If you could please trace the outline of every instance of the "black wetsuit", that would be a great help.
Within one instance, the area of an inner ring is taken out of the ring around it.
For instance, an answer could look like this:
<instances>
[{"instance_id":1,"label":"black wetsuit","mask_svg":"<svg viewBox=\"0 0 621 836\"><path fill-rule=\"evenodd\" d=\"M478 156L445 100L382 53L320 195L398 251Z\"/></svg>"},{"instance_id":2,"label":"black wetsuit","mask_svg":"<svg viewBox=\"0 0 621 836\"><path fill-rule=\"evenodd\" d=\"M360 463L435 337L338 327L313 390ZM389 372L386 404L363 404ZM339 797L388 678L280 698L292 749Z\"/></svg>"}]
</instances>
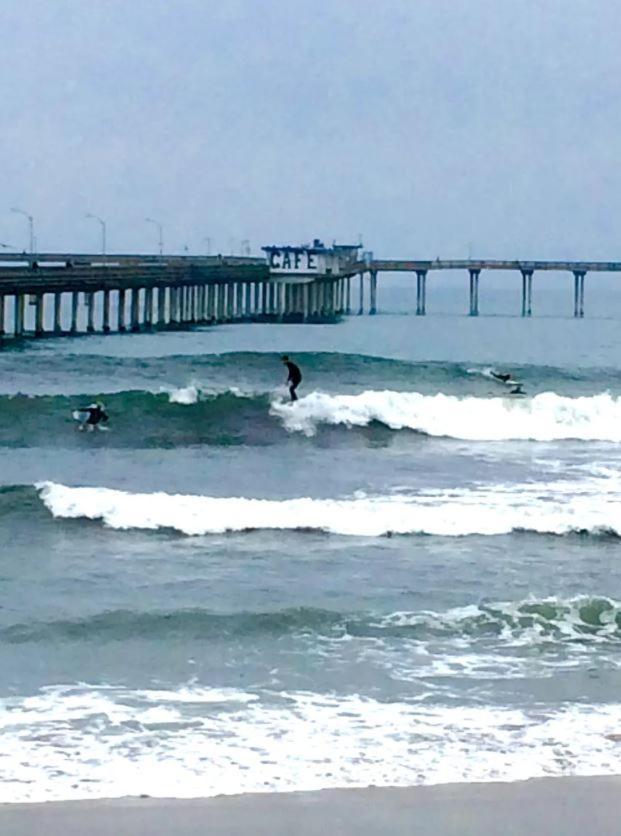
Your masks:
<instances>
[{"instance_id":1,"label":"black wetsuit","mask_svg":"<svg viewBox=\"0 0 621 836\"><path fill-rule=\"evenodd\" d=\"M85 407L78 410L81 412L88 413L89 416L85 423L88 425L95 426L101 422L101 421L106 422L110 419L106 412L97 406L95 407Z\"/></svg>"},{"instance_id":2,"label":"black wetsuit","mask_svg":"<svg viewBox=\"0 0 621 836\"><path fill-rule=\"evenodd\" d=\"M297 399L296 389L302 380L302 375L298 366L294 363L290 361L286 361L285 365L288 367L289 375L287 382L289 385L289 389L292 401L296 401Z\"/></svg>"},{"instance_id":3,"label":"black wetsuit","mask_svg":"<svg viewBox=\"0 0 621 836\"><path fill-rule=\"evenodd\" d=\"M511 375L510 374L500 373L491 372L491 375L495 378L501 381L506 383L507 382L511 379Z\"/></svg>"}]
</instances>

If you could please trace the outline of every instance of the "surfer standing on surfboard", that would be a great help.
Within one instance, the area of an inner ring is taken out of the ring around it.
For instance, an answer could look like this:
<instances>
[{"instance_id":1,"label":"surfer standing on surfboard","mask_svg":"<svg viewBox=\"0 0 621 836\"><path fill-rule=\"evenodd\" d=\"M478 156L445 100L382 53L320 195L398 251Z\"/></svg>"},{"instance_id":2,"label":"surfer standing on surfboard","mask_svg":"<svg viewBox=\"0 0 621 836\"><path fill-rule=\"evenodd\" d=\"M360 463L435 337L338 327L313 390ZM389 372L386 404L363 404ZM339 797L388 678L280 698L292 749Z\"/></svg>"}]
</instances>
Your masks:
<instances>
[{"instance_id":1,"label":"surfer standing on surfboard","mask_svg":"<svg viewBox=\"0 0 621 836\"><path fill-rule=\"evenodd\" d=\"M298 365L289 360L289 356L285 355L281 358L283 363L287 366L289 373L287 381L292 402L298 400L296 390L302 379L302 375Z\"/></svg>"},{"instance_id":2,"label":"surfer standing on surfboard","mask_svg":"<svg viewBox=\"0 0 621 836\"><path fill-rule=\"evenodd\" d=\"M80 424L80 429L88 428L91 431L98 427L101 429L99 426L101 422L106 422L110 419L105 411L103 403L99 402L90 404L89 406L80 408L77 412L89 416Z\"/></svg>"}]
</instances>

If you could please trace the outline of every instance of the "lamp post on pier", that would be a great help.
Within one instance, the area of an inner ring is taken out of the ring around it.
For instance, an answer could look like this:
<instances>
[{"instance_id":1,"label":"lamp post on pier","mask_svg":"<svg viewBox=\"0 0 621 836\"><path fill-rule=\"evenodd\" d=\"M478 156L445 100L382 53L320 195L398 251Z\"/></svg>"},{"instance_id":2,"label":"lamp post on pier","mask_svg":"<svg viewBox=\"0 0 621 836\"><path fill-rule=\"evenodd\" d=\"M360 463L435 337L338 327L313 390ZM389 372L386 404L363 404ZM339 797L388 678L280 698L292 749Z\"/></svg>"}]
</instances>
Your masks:
<instances>
[{"instance_id":1,"label":"lamp post on pier","mask_svg":"<svg viewBox=\"0 0 621 836\"><path fill-rule=\"evenodd\" d=\"M211 238L207 236L202 239L205 244L206 242L206 256L210 256L211 242Z\"/></svg>"},{"instance_id":2,"label":"lamp post on pier","mask_svg":"<svg viewBox=\"0 0 621 836\"><path fill-rule=\"evenodd\" d=\"M86 213L85 217L90 219L94 219L100 223L102 232L102 255L105 261L106 253L106 223L103 219L96 215L91 213Z\"/></svg>"},{"instance_id":3,"label":"lamp post on pier","mask_svg":"<svg viewBox=\"0 0 621 836\"><path fill-rule=\"evenodd\" d=\"M163 228L162 224L158 221L147 217L144 221L153 224L157 227L159 236L158 244L159 248L159 252L160 258L163 254Z\"/></svg>"},{"instance_id":4,"label":"lamp post on pier","mask_svg":"<svg viewBox=\"0 0 621 836\"><path fill-rule=\"evenodd\" d=\"M13 207L11 208L11 212L23 215L28 219L29 227L30 254L34 256L35 248L34 223L33 216L27 212L21 209Z\"/></svg>"}]
</instances>

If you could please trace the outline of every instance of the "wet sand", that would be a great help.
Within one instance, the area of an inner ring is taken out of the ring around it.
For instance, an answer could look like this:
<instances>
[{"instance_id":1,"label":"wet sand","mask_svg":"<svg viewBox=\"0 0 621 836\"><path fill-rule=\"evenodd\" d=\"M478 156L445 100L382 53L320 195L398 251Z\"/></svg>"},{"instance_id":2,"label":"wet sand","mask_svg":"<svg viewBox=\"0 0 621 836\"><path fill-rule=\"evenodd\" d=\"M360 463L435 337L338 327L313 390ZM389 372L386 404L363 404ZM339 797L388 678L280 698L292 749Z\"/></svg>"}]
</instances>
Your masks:
<instances>
[{"instance_id":1,"label":"wet sand","mask_svg":"<svg viewBox=\"0 0 621 836\"><path fill-rule=\"evenodd\" d=\"M140 836L183 836L249 834L260 836L316 836L367 836L371 834L431 836L582 836L586 833L608 836L621 835L621 777L551 778L511 783L455 784L410 788L390 788L348 789L276 794L253 794L189 800L128 798L110 800L0 805L0 833L4 836Z\"/></svg>"}]
</instances>

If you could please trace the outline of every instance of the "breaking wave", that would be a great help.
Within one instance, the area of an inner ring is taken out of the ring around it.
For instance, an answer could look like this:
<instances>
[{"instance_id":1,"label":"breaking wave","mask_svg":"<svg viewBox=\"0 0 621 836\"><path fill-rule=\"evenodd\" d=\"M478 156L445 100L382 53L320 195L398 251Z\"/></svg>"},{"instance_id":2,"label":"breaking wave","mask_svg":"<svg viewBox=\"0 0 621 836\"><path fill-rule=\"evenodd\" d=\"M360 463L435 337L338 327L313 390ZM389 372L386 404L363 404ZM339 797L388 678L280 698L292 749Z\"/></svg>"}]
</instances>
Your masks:
<instances>
[{"instance_id":1,"label":"breaking wave","mask_svg":"<svg viewBox=\"0 0 621 836\"><path fill-rule=\"evenodd\" d=\"M585 644L621 641L621 602L606 597L579 596L568 599L549 598L480 603L439 612L431 611L405 611L382 615L347 613L312 607L295 607L265 612L218 613L198 608L148 612L119 610L102 612L78 618L9 625L0 630L0 642L12 644L65 640L105 642L136 638L157 642L164 638L179 637L185 640L224 639L244 639L265 636L306 635L325 638L392 639L426 642L466 638L472 642L490 640L511 645L561 642Z\"/></svg>"},{"instance_id":2,"label":"breaking wave","mask_svg":"<svg viewBox=\"0 0 621 836\"><path fill-rule=\"evenodd\" d=\"M445 394L425 395L415 392L383 391L369 390L357 395L335 395L313 392L292 405L281 402L271 403L271 413L279 417L288 431L313 435L320 425L343 425L349 427L364 427L376 421L394 430L407 429L432 436L485 441L518 440L552 441L557 440L576 440L621 442L621 398L606 393L582 397L563 397L552 392L542 393L530 398L495 397L491 398L459 397Z\"/></svg>"},{"instance_id":3,"label":"breaking wave","mask_svg":"<svg viewBox=\"0 0 621 836\"><path fill-rule=\"evenodd\" d=\"M594 479L582 481L505 486L495 485L474 489L430 491L413 495L360 496L344 499L316 499L308 497L280 500L155 493L133 493L101 487L71 487L50 482L37 484L41 499L53 516L58 518L100 520L109 527L119 529L174 530L187 535L202 535L259 530L304 530L351 536L372 537L395 534L405 535L422 534L450 537L472 535L499 535L517 531L562 535L574 532L621 535L621 490L616 479Z\"/></svg>"}]
</instances>

